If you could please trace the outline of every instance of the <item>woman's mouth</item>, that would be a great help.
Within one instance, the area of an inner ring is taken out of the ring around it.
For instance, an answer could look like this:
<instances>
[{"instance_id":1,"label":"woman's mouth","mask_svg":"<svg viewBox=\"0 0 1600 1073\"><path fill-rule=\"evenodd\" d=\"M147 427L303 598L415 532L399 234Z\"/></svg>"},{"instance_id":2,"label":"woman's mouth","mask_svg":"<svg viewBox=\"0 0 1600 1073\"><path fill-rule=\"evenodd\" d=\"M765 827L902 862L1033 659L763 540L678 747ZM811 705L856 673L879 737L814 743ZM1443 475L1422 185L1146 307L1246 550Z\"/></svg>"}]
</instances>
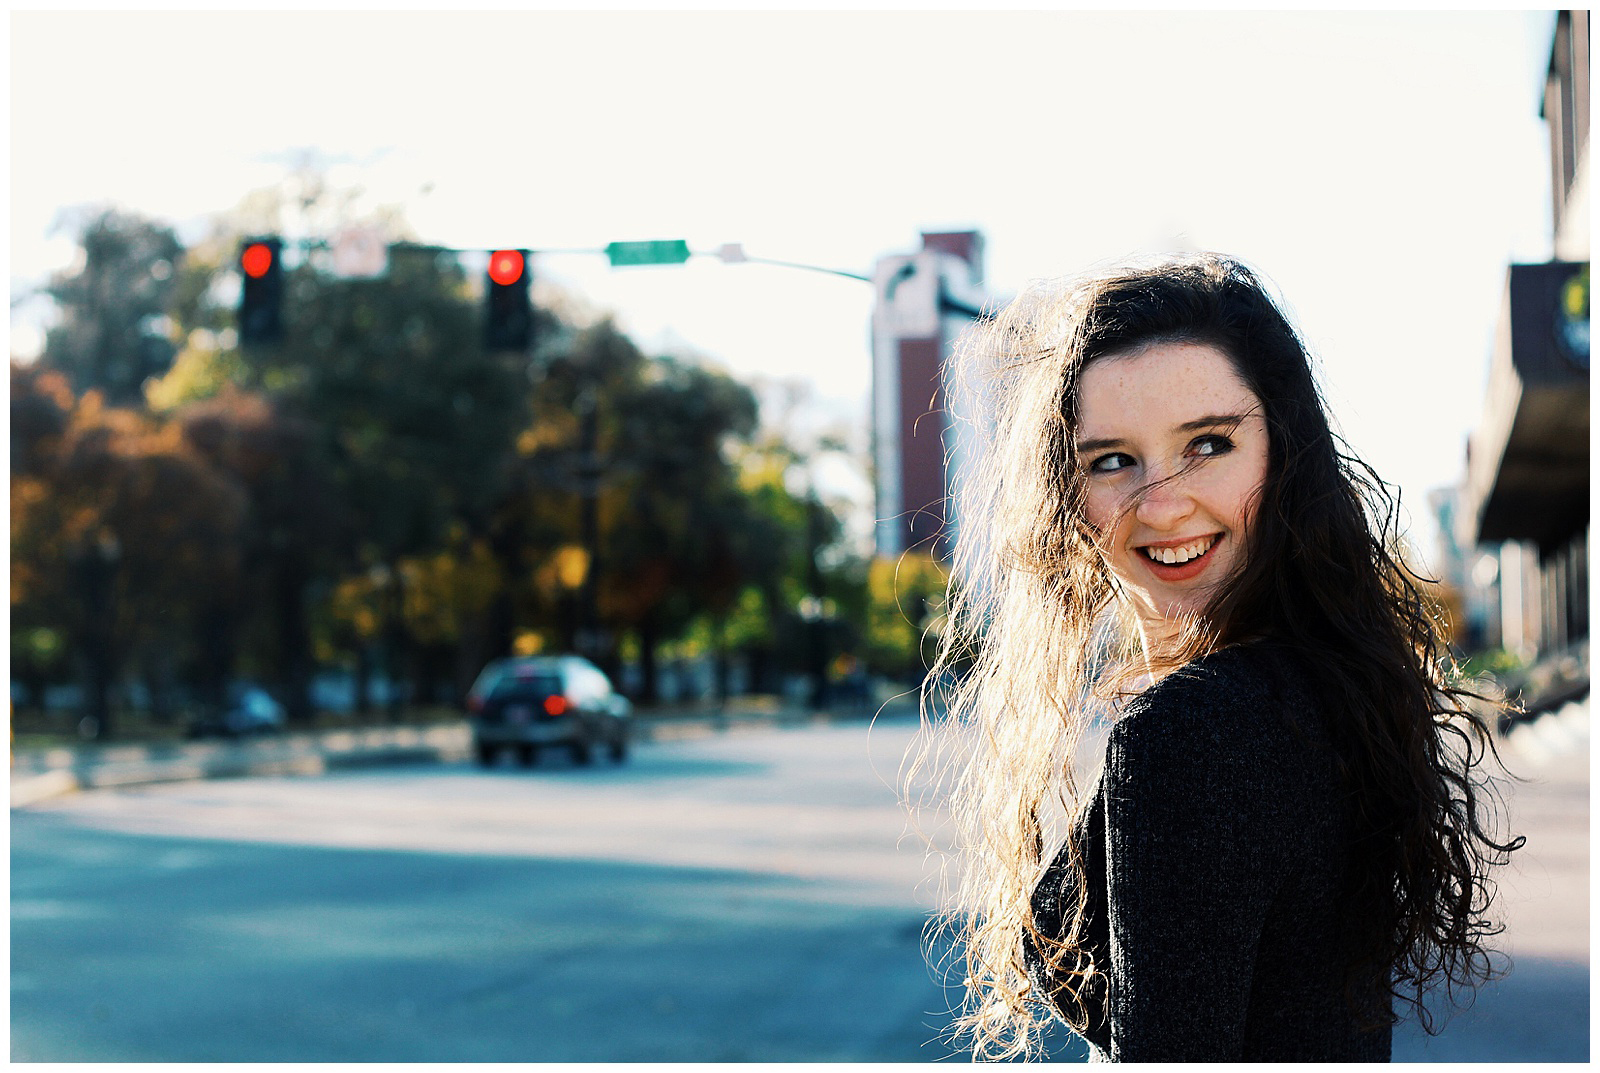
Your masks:
<instances>
[{"instance_id":1,"label":"woman's mouth","mask_svg":"<svg viewBox=\"0 0 1600 1073\"><path fill-rule=\"evenodd\" d=\"M1212 554L1223 538L1223 534L1217 533L1175 545L1139 547L1138 551L1153 574L1161 581L1183 581L1198 575L1209 564Z\"/></svg>"}]
</instances>

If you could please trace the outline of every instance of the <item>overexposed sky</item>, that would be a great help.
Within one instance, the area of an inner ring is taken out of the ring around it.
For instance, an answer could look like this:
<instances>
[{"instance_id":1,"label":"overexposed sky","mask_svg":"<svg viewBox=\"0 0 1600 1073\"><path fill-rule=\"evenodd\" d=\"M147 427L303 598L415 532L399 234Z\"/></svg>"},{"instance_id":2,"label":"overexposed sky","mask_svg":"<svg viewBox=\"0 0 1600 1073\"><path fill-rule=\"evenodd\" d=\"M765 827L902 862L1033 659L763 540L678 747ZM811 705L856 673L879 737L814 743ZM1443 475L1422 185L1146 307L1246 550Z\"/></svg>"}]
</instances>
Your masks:
<instances>
[{"instance_id":1,"label":"overexposed sky","mask_svg":"<svg viewBox=\"0 0 1600 1073\"><path fill-rule=\"evenodd\" d=\"M1402 484L1413 520L1423 521L1427 489L1455 481L1480 406L1507 262L1549 259L1548 161L1539 97L1553 16L1547 12L809 12L159 13L11 13L11 271L13 303L71 256L69 236L50 232L61 208L114 201L190 230L281 175L296 152L312 148L380 202L400 204L421 239L453 246L596 247L617 239L686 238L697 251L741 241L751 254L868 273L877 257L916 249L920 230L980 229L986 237L988 282L1000 294L1113 257L1178 244L1235 253L1277 284L1325 367L1323 379L1345 434L1385 477ZM601 257L541 257L535 271L617 315L644 345L691 347L740 375L807 379L835 411L867 415L870 287L843 278L700 258L683 267L610 271ZM38 301L13 306L12 351L27 353L49 311Z\"/></svg>"}]
</instances>

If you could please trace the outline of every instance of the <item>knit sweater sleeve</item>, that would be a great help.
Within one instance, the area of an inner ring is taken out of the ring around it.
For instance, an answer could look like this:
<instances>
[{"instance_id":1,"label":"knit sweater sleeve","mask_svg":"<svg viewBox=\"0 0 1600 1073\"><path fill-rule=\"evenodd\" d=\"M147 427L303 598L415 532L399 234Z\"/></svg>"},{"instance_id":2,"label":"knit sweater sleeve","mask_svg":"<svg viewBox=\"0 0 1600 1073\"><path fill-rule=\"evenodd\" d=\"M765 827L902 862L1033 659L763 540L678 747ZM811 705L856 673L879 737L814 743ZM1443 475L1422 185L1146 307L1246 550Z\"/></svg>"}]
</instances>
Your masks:
<instances>
[{"instance_id":1,"label":"knit sweater sleeve","mask_svg":"<svg viewBox=\"0 0 1600 1073\"><path fill-rule=\"evenodd\" d=\"M1110 930L1109 1007L1114 1061L1236 1060L1242 1053L1257 945L1268 910L1286 866L1292 836L1292 773L1285 767L1264 693L1224 679L1168 681L1113 729L1107 748L1105 780L1107 895Z\"/></svg>"}]
</instances>

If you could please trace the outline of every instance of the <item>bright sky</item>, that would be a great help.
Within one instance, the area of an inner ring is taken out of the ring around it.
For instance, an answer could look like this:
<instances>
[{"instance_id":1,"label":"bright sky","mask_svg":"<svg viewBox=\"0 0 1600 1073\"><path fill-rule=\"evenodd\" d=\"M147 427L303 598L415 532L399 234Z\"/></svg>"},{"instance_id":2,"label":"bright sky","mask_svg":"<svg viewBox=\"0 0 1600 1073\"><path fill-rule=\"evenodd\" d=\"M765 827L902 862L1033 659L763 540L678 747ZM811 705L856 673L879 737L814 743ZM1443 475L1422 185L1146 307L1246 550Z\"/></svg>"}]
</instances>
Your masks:
<instances>
[{"instance_id":1,"label":"bright sky","mask_svg":"<svg viewBox=\"0 0 1600 1073\"><path fill-rule=\"evenodd\" d=\"M378 202L400 204L422 240L458 247L593 247L623 239L684 238L699 251L738 241L753 255L869 273L877 257L917 249L921 230L979 229L986 235L988 280L995 293L1172 242L1241 255L1274 281L1325 367L1323 379L1344 433L1385 478L1401 483L1417 534L1429 533L1425 493L1461 475L1465 438L1479 416L1507 263L1550 258L1548 162L1539 98L1554 17L1548 12L1299 13L1295 12L555 12L11 13L11 273L13 302L71 257L70 237L51 228L62 207L111 201L175 223L183 234L279 176L298 151L314 149ZM608 310L647 347L693 349L740 375L806 379L834 411L867 418L870 286L838 277L700 258L681 268L609 270L603 258L542 257L535 270ZM13 307L12 353L36 350L44 302Z\"/></svg>"}]
</instances>

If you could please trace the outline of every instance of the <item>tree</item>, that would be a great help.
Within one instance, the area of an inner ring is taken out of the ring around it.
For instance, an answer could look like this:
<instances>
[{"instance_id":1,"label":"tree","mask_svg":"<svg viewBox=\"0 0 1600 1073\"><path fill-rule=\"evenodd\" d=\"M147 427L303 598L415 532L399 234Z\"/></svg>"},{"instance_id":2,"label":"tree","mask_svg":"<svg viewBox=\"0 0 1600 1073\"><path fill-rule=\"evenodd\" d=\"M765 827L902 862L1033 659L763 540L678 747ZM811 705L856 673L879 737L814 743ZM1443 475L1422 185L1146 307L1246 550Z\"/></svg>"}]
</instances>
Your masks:
<instances>
[{"instance_id":1,"label":"tree","mask_svg":"<svg viewBox=\"0 0 1600 1073\"><path fill-rule=\"evenodd\" d=\"M937 634L943 627L943 609L948 572L940 562L925 553L908 551L895 558L879 557L871 560L868 576L868 613L866 644L869 662L881 671L902 679L920 681Z\"/></svg>"},{"instance_id":2,"label":"tree","mask_svg":"<svg viewBox=\"0 0 1600 1073\"><path fill-rule=\"evenodd\" d=\"M606 548L611 567L604 578L606 603L621 627L633 629L638 635L646 701L655 698L655 651L661 640L681 633L700 612L709 612L720 625L736 602L748 575L748 545L743 539L753 519L725 449L729 441L748 440L757 426L757 405L750 389L725 375L689 361L657 357L644 368L644 375L618 392L608 465L615 478L606 500L610 515Z\"/></svg>"},{"instance_id":3,"label":"tree","mask_svg":"<svg viewBox=\"0 0 1600 1073\"><path fill-rule=\"evenodd\" d=\"M768 573L783 589L768 589L764 602L770 606L769 641L755 649L767 689L774 688L773 671L804 672L810 680L810 704L819 708L830 702L832 669L842 655L857 653L864 624L864 565L842 522L850 506L837 478L855 469L866 445L850 446L858 437L854 425L827 416L810 383L796 380L757 380L763 406L760 440L742 461L752 488L759 488L764 511L789 537L775 545L785 548L783 563Z\"/></svg>"},{"instance_id":4,"label":"tree","mask_svg":"<svg viewBox=\"0 0 1600 1073\"><path fill-rule=\"evenodd\" d=\"M310 643L304 594L315 576L336 566L329 550L352 522L320 467L310 424L288 412L283 404L262 393L242 390L229 384L215 396L189 402L174 415L186 444L237 485L244 497L246 513L235 550L243 566L241 584L205 594L198 641L204 654L200 678L209 702L221 705L226 682L234 675L242 640L249 638L249 650L262 656L282 686L290 719L309 720Z\"/></svg>"},{"instance_id":5,"label":"tree","mask_svg":"<svg viewBox=\"0 0 1600 1073\"><path fill-rule=\"evenodd\" d=\"M741 650L750 662L751 678L758 690L776 690L779 670L797 670L803 665L793 661L780 666L781 654L804 652L808 641L797 611L810 591L813 529L816 520L805 497L795 494L788 486L796 455L770 434L763 442L739 453L739 490L744 506L745 522L739 534L738 555L743 565L744 589L714 632L719 638L719 661L725 662L730 651Z\"/></svg>"},{"instance_id":6,"label":"tree","mask_svg":"<svg viewBox=\"0 0 1600 1073\"><path fill-rule=\"evenodd\" d=\"M41 418L56 386L48 373L21 376L13 369L14 406L32 414L31 430L48 429L29 443L26 468L12 473L13 627L59 628L79 658L87 688L86 726L97 735L112 733L111 692L130 663L143 670L160 715L167 690L188 657L203 594L229 588L237 582L236 540L245 500L238 488L184 443L178 429L134 410L106 407L98 390L69 402L58 430ZM69 401L55 393L57 405Z\"/></svg>"},{"instance_id":7,"label":"tree","mask_svg":"<svg viewBox=\"0 0 1600 1073\"><path fill-rule=\"evenodd\" d=\"M13 619L33 631L12 647L42 668L54 624L72 619L74 644L107 683L126 658L155 660L154 638L184 659L214 702L237 669L267 672L295 720L308 718L313 660L355 657L358 682L382 665L395 677L410 670L423 697L449 672L461 690L484 662L532 636L591 654L614 671L623 635L639 642L653 691L655 650L699 621L711 624L724 665L732 638L766 631L762 644L785 645L802 597L822 592L828 572L817 552L838 538L833 512L785 489L786 463L767 487L747 481L729 446L749 443L757 427L758 403L749 388L688 358L648 358L609 319L578 329L546 305L536 306L532 355L487 352L481 334L482 296L454 254L413 244L394 249L384 279L350 280L333 276L317 244L296 241L354 223L351 198L307 168L276 187L253 194L183 256L169 230L110 213L85 224L83 264L55 282L64 320L51 338L46 375L13 382L13 546L26 548L14 583ZM286 235L285 337L269 346L238 347L227 287L242 234ZM161 310L178 356L159 378L127 364L125 339L156 328ZM163 539L185 560L146 579L131 567ZM95 635L92 622L117 622L133 607L152 612L135 630ZM408 237L396 214L371 217L395 240ZM211 547L202 555L191 534L207 524ZM77 398L68 378L105 387ZM162 587L180 577L193 587L183 596ZM150 488L185 505L164 507ZM146 409L109 406L111 396ZM148 601L165 591L165 610Z\"/></svg>"},{"instance_id":8,"label":"tree","mask_svg":"<svg viewBox=\"0 0 1600 1073\"><path fill-rule=\"evenodd\" d=\"M404 559L436 550L457 522L468 527L487 516L508 485L512 449L517 431L526 425L528 383L524 363L512 355L485 352L480 341L478 302L454 258L420 254L392 258L388 276L380 280L335 280L304 264L290 273L288 330L282 346L245 356L255 379L312 429L319 465L355 523L340 543L343 572L385 577L377 651L394 677L409 663Z\"/></svg>"},{"instance_id":9,"label":"tree","mask_svg":"<svg viewBox=\"0 0 1600 1073\"><path fill-rule=\"evenodd\" d=\"M151 220L114 209L104 209L82 221L79 231L81 263L54 276L46 290L60 308L60 323L48 331L41 361L44 367L65 373L75 393L98 388L109 406L139 405L145 379L162 374L170 364L175 350L169 340L171 303L183 249L172 230Z\"/></svg>"},{"instance_id":10,"label":"tree","mask_svg":"<svg viewBox=\"0 0 1600 1073\"><path fill-rule=\"evenodd\" d=\"M239 348L230 329L234 313L216 283L230 272L243 234L332 234L346 225L378 226L394 242L410 237L400 216L386 209L358 217L355 190L334 188L309 160L281 183L252 193L215 226L180 273L173 300L182 346L170 373L148 391L153 405L189 417L188 405L220 397L233 385L242 390L216 409L196 411L216 436L219 422L260 446L270 439L271 466L255 471L225 451L215 459L251 489L253 525L245 554L270 590L263 602L273 623L250 647L273 654L271 664L293 718L309 714L309 676L313 661L313 618L323 616L323 641L350 644L361 679L380 661L399 674L411 648L407 561L434 555L459 527L480 540L510 481L514 438L526 424L528 385L525 362L482 349L478 296L454 256L415 248L394 251L386 277L353 281L332 275L326 253L288 243L284 339L274 346ZM386 580L375 599L380 624L372 635L353 629L334 594L353 579ZM270 415L241 408L245 397L260 399Z\"/></svg>"},{"instance_id":11,"label":"tree","mask_svg":"<svg viewBox=\"0 0 1600 1073\"><path fill-rule=\"evenodd\" d=\"M66 662L65 620L60 603L61 580L53 575L55 565L47 539L51 526L39 522L38 514L53 509L49 501L51 489L45 479L52 469L75 402L64 375L14 361L11 366L10 440L11 454L10 513L11 522L10 627L13 675L26 686L31 704L42 709L44 687L51 678L60 676Z\"/></svg>"},{"instance_id":12,"label":"tree","mask_svg":"<svg viewBox=\"0 0 1600 1073\"><path fill-rule=\"evenodd\" d=\"M406 558L400 564L406 598L402 610L407 630L417 643L419 700L442 701L435 688L446 678L455 679L456 700L464 693L459 657L486 617L497 593L508 584L485 539L470 539L460 524L453 526L444 547L433 553ZM481 665L474 664L469 667L474 675Z\"/></svg>"}]
</instances>

